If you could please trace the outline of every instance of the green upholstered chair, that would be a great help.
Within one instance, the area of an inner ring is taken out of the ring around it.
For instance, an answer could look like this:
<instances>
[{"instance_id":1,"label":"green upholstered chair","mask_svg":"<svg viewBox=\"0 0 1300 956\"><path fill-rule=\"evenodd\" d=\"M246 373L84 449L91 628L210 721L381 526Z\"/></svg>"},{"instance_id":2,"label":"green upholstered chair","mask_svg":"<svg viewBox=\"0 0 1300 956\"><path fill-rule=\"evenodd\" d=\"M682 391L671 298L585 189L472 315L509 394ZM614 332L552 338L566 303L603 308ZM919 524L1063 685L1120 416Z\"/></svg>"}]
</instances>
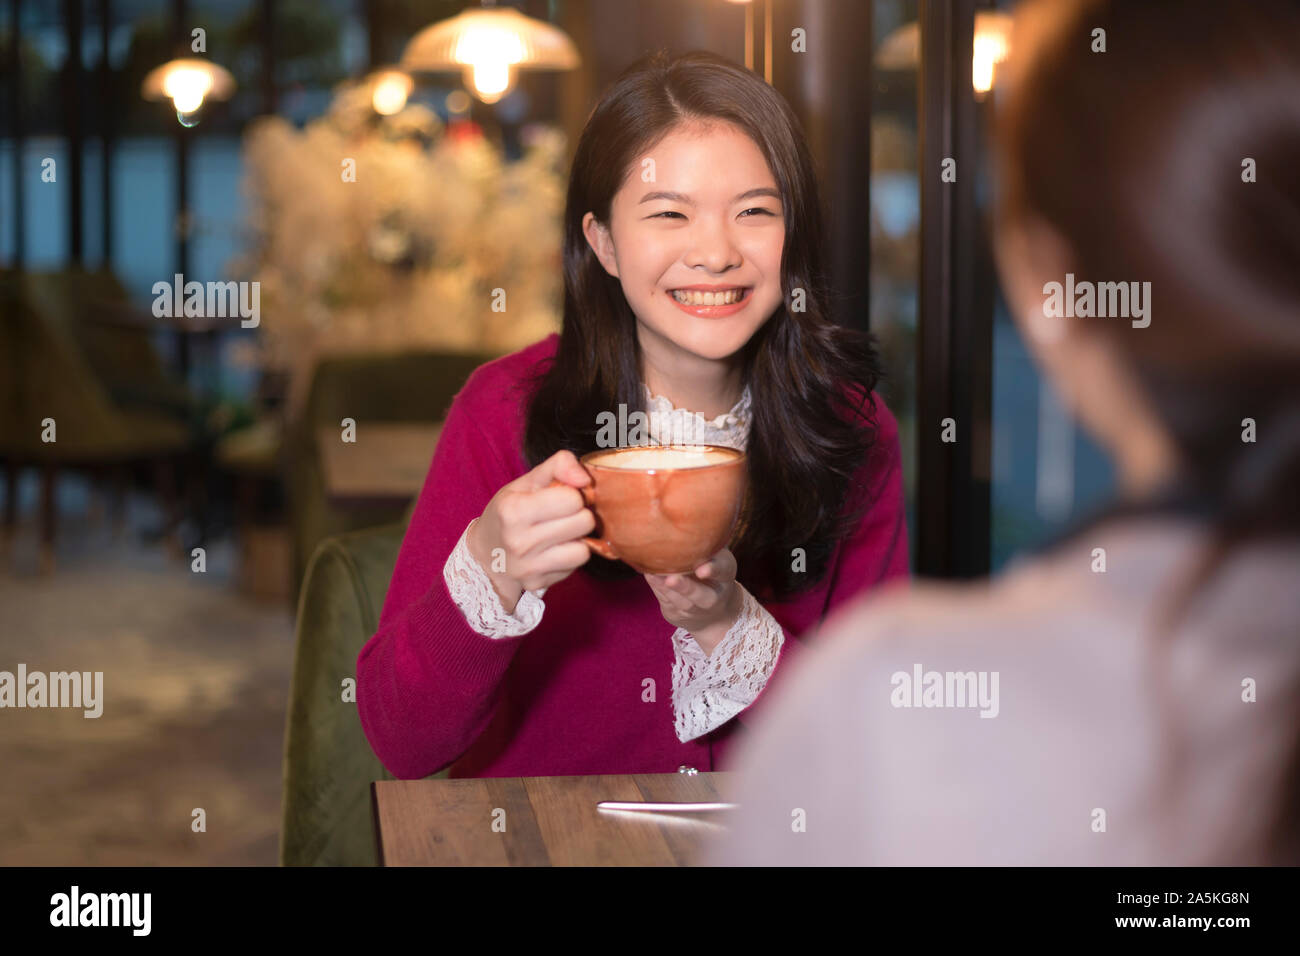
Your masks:
<instances>
[{"instance_id":1,"label":"green upholstered chair","mask_svg":"<svg viewBox=\"0 0 1300 956\"><path fill-rule=\"evenodd\" d=\"M486 354L427 352L351 354L324 358L316 365L302 413L288 426L284 438L286 489L291 528L294 596L301 585L308 561L320 541L329 536L389 523L400 518L404 505L340 508L329 504L317 446L317 428L325 424L337 429L343 417L354 419L361 428L367 422L437 422L443 419L454 397L476 367L495 356Z\"/></svg>"},{"instance_id":2,"label":"green upholstered chair","mask_svg":"<svg viewBox=\"0 0 1300 956\"><path fill-rule=\"evenodd\" d=\"M294 663L285 737L280 861L282 865L378 865L369 787L372 781L394 779L374 754L359 722L356 703L343 701L343 679L355 677L356 656L375 630L413 504L402 519L389 525L328 537L311 557L301 591L297 618ZM446 777L446 769L433 776Z\"/></svg>"},{"instance_id":3,"label":"green upholstered chair","mask_svg":"<svg viewBox=\"0 0 1300 956\"><path fill-rule=\"evenodd\" d=\"M77 326L66 321L56 306L63 293L43 278L16 272L0 274L0 337L6 354L0 386L8 395L0 412L6 422L0 426L0 457L5 460L11 480L23 465L42 469L42 567L52 569L55 513L54 496L59 469L75 468L99 471L142 461L153 461L173 525L178 513L175 495L177 462L190 446L191 431L174 417L156 409L126 407L114 401L88 361L77 338ZM48 418L55 422L56 441L42 441L42 422ZM6 526L13 521L12 505L6 502Z\"/></svg>"},{"instance_id":4,"label":"green upholstered chair","mask_svg":"<svg viewBox=\"0 0 1300 956\"><path fill-rule=\"evenodd\" d=\"M185 423L201 415L199 404L186 385L167 371L154 345L152 329L138 320L142 309L132 305L128 293L112 271L72 268L51 272L29 272L24 275L24 293L30 304L74 343L114 403L129 409L138 408L162 413Z\"/></svg>"}]
</instances>

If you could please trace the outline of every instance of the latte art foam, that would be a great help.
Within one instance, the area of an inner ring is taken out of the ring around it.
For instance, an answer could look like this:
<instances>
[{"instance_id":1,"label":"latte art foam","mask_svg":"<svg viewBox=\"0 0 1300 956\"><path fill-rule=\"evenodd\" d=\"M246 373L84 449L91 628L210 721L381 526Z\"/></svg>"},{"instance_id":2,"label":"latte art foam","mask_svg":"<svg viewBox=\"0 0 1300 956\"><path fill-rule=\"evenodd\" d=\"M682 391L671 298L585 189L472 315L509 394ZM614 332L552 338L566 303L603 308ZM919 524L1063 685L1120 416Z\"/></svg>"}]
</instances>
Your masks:
<instances>
[{"instance_id":1,"label":"latte art foam","mask_svg":"<svg viewBox=\"0 0 1300 956\"><path fill-rule=\"evenodd\" d=\"M723 450L704 448L646 448L617 449L593 456L587 461L593 465L634 470L696 468L735 460L739 454Z\"/></svg>"}]
</instances>

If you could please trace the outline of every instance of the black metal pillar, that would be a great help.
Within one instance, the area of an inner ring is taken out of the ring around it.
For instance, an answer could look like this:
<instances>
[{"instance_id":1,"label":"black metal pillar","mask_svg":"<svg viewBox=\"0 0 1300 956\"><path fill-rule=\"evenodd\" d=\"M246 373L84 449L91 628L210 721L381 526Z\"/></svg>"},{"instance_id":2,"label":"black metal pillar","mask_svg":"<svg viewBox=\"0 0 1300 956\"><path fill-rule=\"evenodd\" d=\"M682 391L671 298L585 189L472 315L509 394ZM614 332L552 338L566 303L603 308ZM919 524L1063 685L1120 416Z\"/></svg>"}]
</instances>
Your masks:
<instances>
[{"instance_id":1,"label":"black metal pillar","mask_svg":"<svg viewBox=\"0 0 1300 956\"><path fill-rule=\"evenodd\" d=\"M923 576L968 577L987 573L990 562L990 492L992 309L980 272L989 268L985 236L979 220L976 195L980 166L977 113L971 79L975 0L921 0L919 14L921 42L919 159L921 203L921 260L919 320L917 453L918 457L916 569ZM955 181L944 181L944 160L955 160ZM956 441L944 441L946 430Z\"/></svg>"},{"instance_id":2,"label":"black metal pillar","mask_svg":"<svg viewBox=\"0 0 1300 956\"><path fill-rule=\"evenodd\" d=\"M827 248L833 289L832 316L840 325L868 329L870 241L870 150L871 72L862 52L872 48L871 3L841 3L836 0L805 0L784 6L769 3L755 9L755 20L763 24L755 41L756 71L770 73L773 85L790 102L802 125L816 165L827 216ZM802 27L812 48L803 53L791 49L791 30Z\"/></svg>"},{"instance_id":3,"label":"black metal pillar","mask_svg":"<svg viewBox=\"0 0 1300 956\"><path fill-rule=\"evenodd\" d=\"M9 111L12 126L11 137L14 147L14 158L12 186L15 236L13 263L15 268L22 268L25 256L25 222L24 181L25 145L22 95L23 91L21 47L21 0L9 0L11 28L8 55L11 73L11 82L7 83L9 95Z\"/></svg>"},{"instance_id":4,"label":"black metal pillar","mask_svg":"<svg viewBox=\"0 0 1300 956\"><path fill-rule=\"evenodd\" d=\"M98 85L100 89L101 117L101 189L103 265L107 269L112 267L112 229L113 225L112 176L113 153L115 145L115 132L114 113L115 105L113 75L109 59L110 41L113 14L111 0L99 0L98 6L101 29L100 34L101 54Z\"/></svg>"},{"instance_id":5,"label":"black metal pillar","mask_svg":"<svg viewBox=\"0 0 1300 956\"><path fill-rule=\"evenodd\" d=\"M188 282L190 215L188 199L189 145L189 129L177 122L174 133L175 189L175 207L174 226L176 241L175 251L176 271ZM189 34L187 24L187 0L172 0L172 27L173 45L177 55L186 55L180 51L189 49ZM191 352L189 336L182 333L177 335L177 357L182 377L188 381L191 364Z\"/></svg>"},{"instance_id":6,"label":"black metal pillar","mask_svg":"<svg viewBox=\"0 0 1300 956\"><path fill-rule=\"evenodd\" d=\"M82 14L80 0L63 0L64 33L67 49L62 77L64 124L68 147L65 175L69 198L68 209L68 259L72 264L80 266L84 260L83 217L83 142L81 118L82 54Z\"/></svg>"}]
</instances>

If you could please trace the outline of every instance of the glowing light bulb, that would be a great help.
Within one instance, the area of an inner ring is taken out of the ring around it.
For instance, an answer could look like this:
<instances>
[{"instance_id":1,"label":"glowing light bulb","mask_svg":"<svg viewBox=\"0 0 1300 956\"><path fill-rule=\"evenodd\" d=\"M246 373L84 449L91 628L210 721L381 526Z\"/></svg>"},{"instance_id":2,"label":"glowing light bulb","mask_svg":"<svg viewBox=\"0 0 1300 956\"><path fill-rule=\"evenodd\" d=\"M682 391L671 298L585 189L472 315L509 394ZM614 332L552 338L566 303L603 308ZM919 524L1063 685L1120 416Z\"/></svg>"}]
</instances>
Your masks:
<instances>
[{"instance_id":1,"label":"glowing light bulb","mask_svg":"<svg viewBox=\"0 0 1300 956\"><path fill-rule=\"evenodd\" d=\"M405 47L399 66L409 71L440 72L459 69L464 75L466 88L482 101L491 103L500 100L516 84L520 70L566 70L576 68L581 61L571 39L561 30L544 21L531 18L510 7L497 8L484 0L484 7L465 10L453 17L433 24L417 33Z\"/></svg>"},{"instance_id":2,"label":"glowing light bulb","mask_svg":"<svg viewBox=\"0 0 1300 956\"><path fill-rule=\"evenodd\" d=\"M174 69L163 79L163 92L172 99L176 112L181 115L193 113L201 107L205 97L212 87L212 77L206 70L187 66Z\"/></svg>"},{"instance_id":3,"label":"glowing light bulb","mask_svg":"<svg viewBox=\"0 0 1300 956\"><path fill-rule=\"evenodd\" d=\"M1010 22L1006 15L983 13L976 16L972 61L972 81L975 92L980 95L986 94L994 85L996 66L1007 58L1009 51L1009 40Z\"/></svg>"},{"instance_id":4,"label":"glowing light bulb","mask_svg":"<svg viewBox=\"0 0 1300 956\"><path fill-rule=\"evenodd\" d=\"M457 61L466 64L467 81L484 103L495 103L512 87L513 79L511 64L525 60L525 50L519 33L493 25L478 25L466 31L455 47L454 56Z\"/></svg>"},{"instance_id":5,"label":"glowing light bulb","mask_svg":"<svg viewBox=\"0 0 1300 956\"><path fill-rule=\"evenodd\" d=\"M985 93L992 89L995 65L1006 58L1006 43L999 37L976 36L974 46L972 76L973 87L977 92Z\"/></svg>"},{"instance_id":6,"label":"glowing light bulb","mask_svg":"<svg viewBox=\"0 0 1300 956\"><path fill-rule=\"evenodd\" d=\"M141 86L141 93L147 100L170 100L182 126L191 127L199 122L201 109L207 100L222 101L230 99L237 85L230 73L222 67L204 59L190 57L176 59L156 67L145 76Z\"/></svg>"},{"instance_id":7,"label":"glowing light bulb","mask_svg":"<svg viewBox=\"0 0 1300 956\"><path fill-rule=\"evenodd\" d=\"M374 82L372 90L372 104L375 111L382 115L393 115L401 111L405 106L413 84L411 79L407 74L396 71L390 71L380 75Z\"/></svg>"},{"instance_id":8,"label":"glowing light bulb","mask_svg":"<svg viewBox=\"0 0 1300 956\"><path fill-rule=\"evenodd\" d=\"M480 99L486 103L493 103L499 100L512 85L511 71L508 63L500 60L481 60L474 63L468 71L468 82L472 85Z\"/></svg>"}]
</instances>

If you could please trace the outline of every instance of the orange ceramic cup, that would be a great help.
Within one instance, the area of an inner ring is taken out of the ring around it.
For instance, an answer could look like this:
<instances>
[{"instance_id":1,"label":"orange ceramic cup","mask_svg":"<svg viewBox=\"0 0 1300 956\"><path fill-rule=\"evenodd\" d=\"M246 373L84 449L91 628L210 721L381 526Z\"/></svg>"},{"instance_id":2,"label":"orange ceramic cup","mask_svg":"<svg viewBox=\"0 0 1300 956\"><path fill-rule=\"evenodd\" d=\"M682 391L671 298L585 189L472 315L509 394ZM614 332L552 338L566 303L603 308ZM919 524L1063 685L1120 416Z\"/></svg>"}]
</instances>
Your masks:
<instances>
[{"instance_id":1,"label":"orange ceramic cup","mask_svg":"<svg viewBox=\"0 0 1300 956\"><path fill-rule=\"evenodd\" d=\"M746 486L747 464L745 452L725 446L693 444L600 449L582 456L580 461L593 480L579 491L597 519L593 536L582 539L595 553L612 560L622 560L640 573L690 573L728 545L735 529Z\"/></svg>"}]
</instances>

